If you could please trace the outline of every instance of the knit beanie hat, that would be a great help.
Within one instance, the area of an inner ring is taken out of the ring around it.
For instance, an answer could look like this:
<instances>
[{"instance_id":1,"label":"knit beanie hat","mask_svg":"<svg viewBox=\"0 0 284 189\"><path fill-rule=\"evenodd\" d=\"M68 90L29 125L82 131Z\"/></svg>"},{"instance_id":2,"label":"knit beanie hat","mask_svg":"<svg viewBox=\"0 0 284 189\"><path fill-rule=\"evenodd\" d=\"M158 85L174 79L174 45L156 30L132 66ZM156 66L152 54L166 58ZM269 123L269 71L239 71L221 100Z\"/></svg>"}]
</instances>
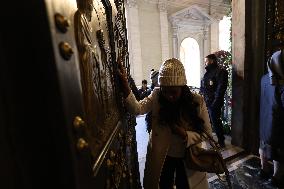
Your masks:
<instances>
[{"instance_id":1,"label":"knit beanie hat","mask_svg":"<svg viewBox=\"0 0 284 189\"><path fill-rule=\"evenodd\" d=\"M152 69L150 74L150 78L152 82L158 83L158 79L159 71Z\"/></svg>"},{"instance_id":2,"label":"knit beanie hat","mask_svg":"<svg viewBox=\"0 0 284 189\"><path fill-rule=\"evenodd\" d=\"M187 83L184 66L183 65L179 60L175 58L172 58L165 61L160 68L159 73L159 79L158 77L159 85L162 86L183 86L187 84Z\"/></svg>"},{"instance_id":3,"label":"knit beanie hat","mask_svg":"<svg viewBox=\"0 0 284 189\"><path fill-rule=\"evenodd\" d=\"M153 78L158 77L159 72L156 70L152 69L150 75L150 79L155 79Z\"/></svg>"}]
</instances>

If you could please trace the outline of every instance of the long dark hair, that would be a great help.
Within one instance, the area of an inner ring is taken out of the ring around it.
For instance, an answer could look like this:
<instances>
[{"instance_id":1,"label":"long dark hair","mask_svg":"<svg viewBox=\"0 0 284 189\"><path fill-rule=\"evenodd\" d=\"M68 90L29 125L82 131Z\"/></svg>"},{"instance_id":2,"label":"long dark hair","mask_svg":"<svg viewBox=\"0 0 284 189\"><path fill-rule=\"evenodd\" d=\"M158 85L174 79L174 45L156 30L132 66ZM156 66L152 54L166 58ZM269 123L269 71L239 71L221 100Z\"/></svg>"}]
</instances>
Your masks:
<instances>
[{"instance_id":1,"label":"long dark hair","mask_svg":"<svg viewBox=\"0 0 284 189\"><path fill-rule=\"evenodd\" d=\"M165 125L172 126L175 124L180 124L181 114L185 120L188 121L193 128L194 129L198 131L202 131L204 128L204 121L198 115L198 108L200 105L198 102L194 101L193 97L194 97L193 93L190 91L189 87L185 85L186 86L182 86L182 92L180 97L178 101L174 104L170 103L160 92L159 97L160 109L159 113L160 121L161 125Z\"/></svg>"}]
</instances>

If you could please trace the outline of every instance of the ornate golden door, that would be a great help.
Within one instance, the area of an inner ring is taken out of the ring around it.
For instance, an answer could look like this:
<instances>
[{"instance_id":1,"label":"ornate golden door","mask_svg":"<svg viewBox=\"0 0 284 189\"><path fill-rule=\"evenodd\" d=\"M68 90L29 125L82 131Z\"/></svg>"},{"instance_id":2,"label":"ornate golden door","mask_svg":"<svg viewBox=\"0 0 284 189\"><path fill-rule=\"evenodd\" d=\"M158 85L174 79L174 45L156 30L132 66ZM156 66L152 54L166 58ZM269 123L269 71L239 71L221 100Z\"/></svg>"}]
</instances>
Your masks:
<instances>
[{"instance_id":1,"label":"ornate golden door","mask_svg":"<svg viewBox=\"0 0 284 189\"><path fill-rule=\"evenodd\" d=\"M265 60L266 60L276 51L284 48L284 1L282 0L266 0L266 17L265 21L266 35L265 41L266 47L265 46L266 55Z\"/></svg>"},{"instance_id":2,"label":"ornate golden door","mask_svg":"<svg viewBox=\"0 0 284 189\"><path fill-rule=\"evenodd\" d=\"M4 16L3 23L8 30L2 30L0 41L2 66L0 83L4 88L4 92L0 96L0 112L2 133L8 143L5 147L9 161L1 171L9 174L12 180L6 179L8 187L2 188L15 188L19 185L23 188L45 188L62 187L78 189L101 188L141 188L139 173L135 134L135 118L131 116L125 111L116 72L117 68L117 57L122 58L125 67L129 70L124 0L49 0L41 1L31 0L33 1L15 3L9 2L8 8L1 12ZM19 27L18 22L24 22L25 27Z\"/></svg>"}]
</instances>

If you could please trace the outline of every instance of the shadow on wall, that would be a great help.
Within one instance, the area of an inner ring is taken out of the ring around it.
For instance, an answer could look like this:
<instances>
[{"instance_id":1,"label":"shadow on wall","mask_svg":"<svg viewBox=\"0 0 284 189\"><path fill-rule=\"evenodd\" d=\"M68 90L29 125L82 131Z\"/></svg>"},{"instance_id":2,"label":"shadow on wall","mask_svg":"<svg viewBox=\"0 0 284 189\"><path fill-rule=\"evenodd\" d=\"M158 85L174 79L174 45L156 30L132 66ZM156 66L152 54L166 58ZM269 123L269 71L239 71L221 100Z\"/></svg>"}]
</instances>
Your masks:
<instances>
[{"instance_id":1,"label":"shadow on wall","mask_svg":"<svg viewBox=\"0 0 284 189\"><path fill-rule=\"evenodd\" d=\"M232 123L231 121L232 127L231 125L232 131L232 144L238 146L242 146L243 142L243 116L244 118L243 112L244 92L243 94L244 88L244 78L240 75L242 74L238 73L236 68L234 64L233 63L232 70Z\"/></svg>"}]
</instances>

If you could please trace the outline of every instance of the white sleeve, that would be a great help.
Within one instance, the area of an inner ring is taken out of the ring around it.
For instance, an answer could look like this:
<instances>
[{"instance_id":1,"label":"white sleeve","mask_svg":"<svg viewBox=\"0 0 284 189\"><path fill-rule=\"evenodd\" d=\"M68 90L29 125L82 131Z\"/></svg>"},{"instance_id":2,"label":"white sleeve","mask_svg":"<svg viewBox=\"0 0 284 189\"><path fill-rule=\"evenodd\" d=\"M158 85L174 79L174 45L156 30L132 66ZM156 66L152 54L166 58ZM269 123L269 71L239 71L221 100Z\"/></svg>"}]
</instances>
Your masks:
<instances>
[{"instance_id":1,"label":"white sleeve","mask_svg":"<svg viewBox=\"0 0 284 189\"><path fill-rule=\"evenodd\" d=\"M126 106L129 112L136 115L141 115L151 111L152 110L153 102L156 98L157 94L157 91L153 91L148 97L146 97L142 100L138 102L135 97L133 93L131 92L125 100L126 100Z\"/></svg>"}]
</instances>

